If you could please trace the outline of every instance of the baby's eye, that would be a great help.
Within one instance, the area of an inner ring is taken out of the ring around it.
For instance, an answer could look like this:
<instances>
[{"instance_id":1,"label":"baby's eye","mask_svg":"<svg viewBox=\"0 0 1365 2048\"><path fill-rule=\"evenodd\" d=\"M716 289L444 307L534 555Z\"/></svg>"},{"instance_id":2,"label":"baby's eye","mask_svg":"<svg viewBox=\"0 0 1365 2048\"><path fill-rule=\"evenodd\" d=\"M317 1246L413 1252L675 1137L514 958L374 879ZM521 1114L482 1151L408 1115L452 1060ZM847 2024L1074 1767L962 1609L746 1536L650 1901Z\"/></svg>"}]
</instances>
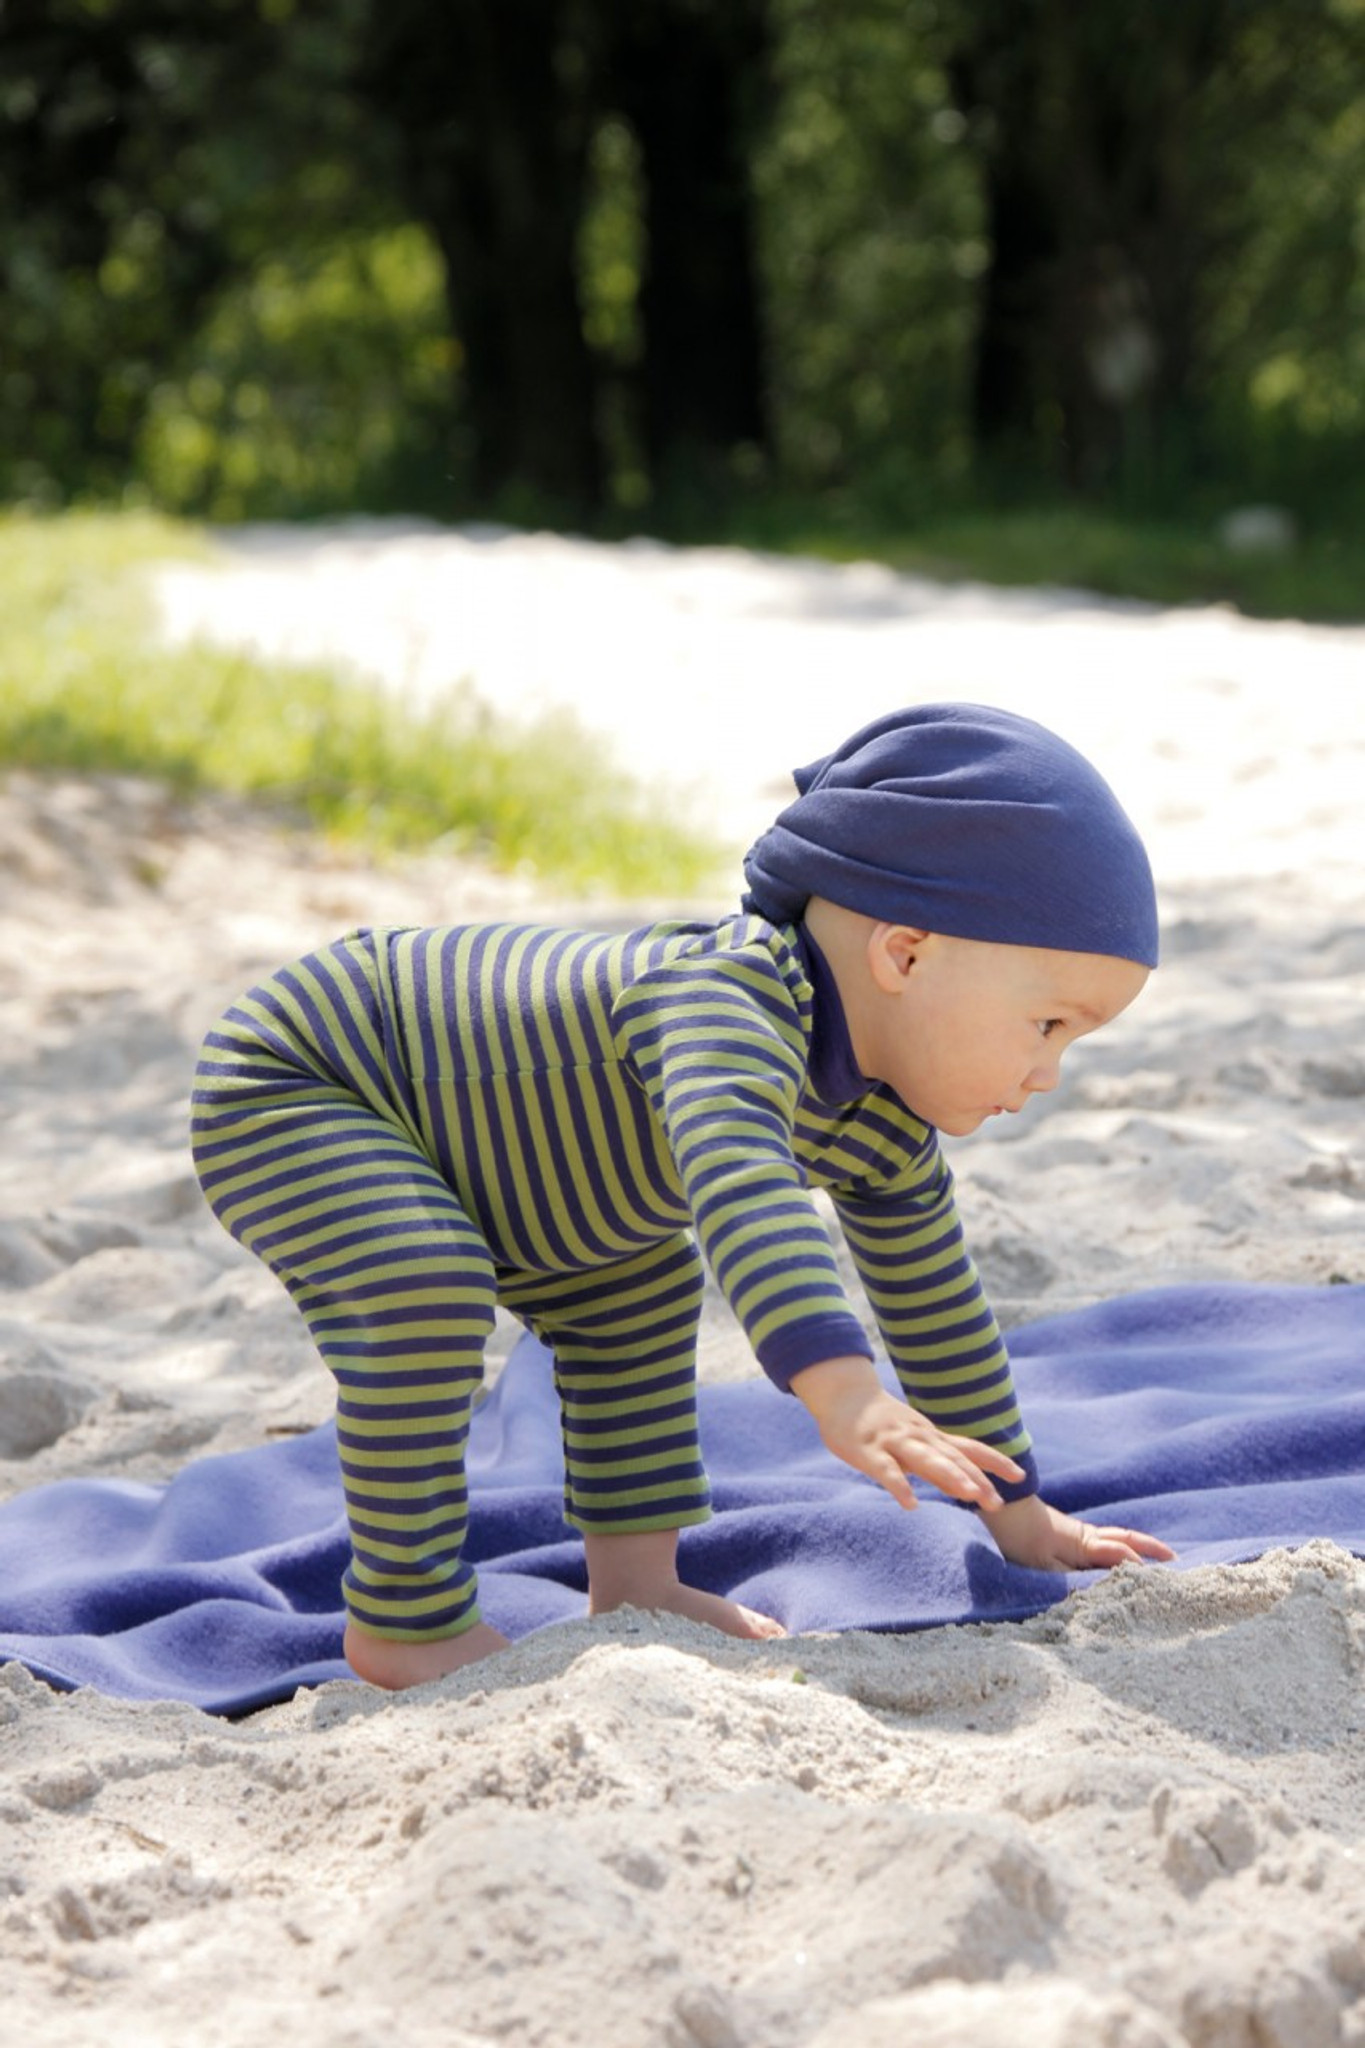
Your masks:
<instances>
[{"instance_id":1,"label":"baby's eye","mask_svg":"<svg viewBox=\"0 0 1365 2048\"><path fill-rule=\"evenodd\" d=\"M1063 1020L1054 1018L1039 1021L1038 1026L1041 1036L1045 1039L1051 1036L1054 1030L1061 1028Z\"/></svg>"}]
</instances>

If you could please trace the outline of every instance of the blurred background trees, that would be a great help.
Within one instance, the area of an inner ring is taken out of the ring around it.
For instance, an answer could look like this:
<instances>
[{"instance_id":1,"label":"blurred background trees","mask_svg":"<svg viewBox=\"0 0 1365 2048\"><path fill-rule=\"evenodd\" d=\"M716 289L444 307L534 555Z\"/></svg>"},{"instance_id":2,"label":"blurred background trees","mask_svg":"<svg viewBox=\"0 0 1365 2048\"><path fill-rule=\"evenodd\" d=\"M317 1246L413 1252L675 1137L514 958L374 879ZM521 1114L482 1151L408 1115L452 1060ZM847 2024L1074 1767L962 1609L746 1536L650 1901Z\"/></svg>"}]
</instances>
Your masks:
<instances>
[{"instance_id":1,"label":"blurred background trees","mask_svg":"<svg viewBox=\"0 0 1365 2048\"><path fill-rule=\"evenodd\" d=\"M707 530L735 500L789 500L911 524L929 508L1066 495L1150 514L1207 514L1251 496L1342 519L1365 500L1365 0L681 0L0 0L0 496L41 505L112 496L223 519L373 508Z\"/></svg>"}]
</instances>

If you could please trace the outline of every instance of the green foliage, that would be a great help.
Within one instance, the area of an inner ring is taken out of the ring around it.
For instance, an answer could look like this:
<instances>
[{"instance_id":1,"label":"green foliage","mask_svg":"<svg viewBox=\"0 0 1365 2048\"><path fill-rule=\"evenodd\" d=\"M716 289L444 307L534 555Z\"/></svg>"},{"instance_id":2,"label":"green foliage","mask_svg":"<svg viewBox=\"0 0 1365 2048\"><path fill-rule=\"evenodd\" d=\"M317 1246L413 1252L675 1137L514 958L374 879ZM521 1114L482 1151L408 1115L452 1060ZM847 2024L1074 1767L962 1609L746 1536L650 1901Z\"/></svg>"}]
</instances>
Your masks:
<instances>
[{"instance_id":1,"label":"green foliage","mask_svg":"<svg viewBox=\"0 0 1365 2048\"><path fill-rule=\"evenodd\" d=\"M302 516L340 506L423 509L444 503L442 452L459 349L449 332L439 259L426 232L412 225L278 249L224 286L176 375L164 378L152 390L134 461L148 500L167 510L227 520L266 516Z\"/></svg>"},{"instance_id":2,"label":"green foliage","mask_svg":"<svg viewBox=\"0 0 1365 2048\"><path fill-rule=\"evenodd\" d=\"M415 448L439 471L441 430L431 431L437 374L447 434L456 360L431 246L393 201L393 139L368 123L347 88L363 0L99 0L12 0L0 13L0 222L0 494L35 505L123 498L233 517L248 509L279 514L354 501L369 486L396 496ZM346 414L357 428L352 460L341 454Z\"/></svg>"},{"instance_id":3,"label":"green foliage","mask_svg":"<svg viewBox=\"0 0 1365 2048\"><path fill-rule=\"evenodd\" d=\"M1276 97L1272 121L1256 124L1241 161L1246 207L1255 224L1235 263L1221 266L1212 298L1204 393L1218 462L1260 491L1278 493L1307 513L1325 506L1344 523L1365 517L1365 94L1359 88L1365 10L1347 0L1344 5L1308 10L1291 45L1277 40L1273 24L1263 20L1247 62L1255 61L1260 98Z\"/></svg>"},{"instance_id":4,"label":"green foliage","mask_svg":"<svg viewBox=\"0 0 1365 2048\"><path fill-rule=\"evenodd\" d=\"M523 869L573 886L683 895L711 881L720 850L651 810L626 778L603 762L601 743L564 718L524 727L499 720L462 688L419 714L376 686L317 667L270 665L209 648L169 651L149 644L143 600L131 570L206 545L193 529L150 517L87 515L44 520L12 515L0 523L0 762L29 768L138 773L162 778L184 792L211 788L269 801L325 831L375 848L471 851L506 869Z\"/></svg>"},{"instance_id":5,"label":"green foliage","mask_svg":"<svg viewBox=\"0 0 1365 2048\"><path fill-rule=\"evenodd\" d=\"M638 305L642 272L647 255L643 219L644 197L639 145L628 124L613 114L599 122L589 149L587 190L579 240L580 294L585 338L601 364L597 422L604 454L609 498L618 506L632 512L648 501L651 492L632 386L643 347Z\"/></svg>"},{"instance_id":6,"label":"green foliage","mask_svg":"<svg viewBox=\"0 0 1365 2048\"><path fill-rule=\"evenodd\" d=\"M229 228L271 162L239 82L262 58L263 42L254 9L241 3L195 21L183 0L156 7L129 0L91 6L56 0L50 8L11 6L0 17L0 186L8 202L0 211L0 481L10 494L48 503L80 491L117 489L125 478L129 448L160 357L196 323L205 290L230 260ZM230 105L239 124L236 141L226 143L222 117Z\"/></svg>"},{"instance_id":7,"label":"green foliage","mask_svg":"<svg viewBox=\"0 0 1365 2048\"><path fill-rule=\"evenodd\" d=\"M975 287L986 265L979 179L965 146L966 124L951 102L938 13L932 0L866 0L852 8L837 0L773 0L777 112L754 169L762 206L763 252L770 313L772 377L782 476L793 486L850 489L868 506L920 507L964 474L969 458L967 400Z\"/></svg>"}]
</instances>

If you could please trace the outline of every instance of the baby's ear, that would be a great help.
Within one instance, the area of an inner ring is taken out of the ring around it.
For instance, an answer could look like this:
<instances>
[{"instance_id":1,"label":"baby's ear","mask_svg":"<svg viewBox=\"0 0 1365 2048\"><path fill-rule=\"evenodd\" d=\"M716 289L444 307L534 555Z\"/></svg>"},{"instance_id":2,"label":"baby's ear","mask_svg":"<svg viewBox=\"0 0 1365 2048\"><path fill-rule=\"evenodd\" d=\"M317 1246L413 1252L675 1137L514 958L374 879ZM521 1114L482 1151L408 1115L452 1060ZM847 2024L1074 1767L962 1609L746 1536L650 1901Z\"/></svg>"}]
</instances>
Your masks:
<instances>
[{"instance_id":1,"label":"baby's ear","mask_svg":"<svg viewBox=\"0 0 1365 2048\"><path fill-rule=\"evenodd\" d=\"M895 994L900 992L915 964L918 950L928 935L923 929L884 922L874 924L868 940L868 962L874 981L884 993Z\"/></svg>"}]
</instances>

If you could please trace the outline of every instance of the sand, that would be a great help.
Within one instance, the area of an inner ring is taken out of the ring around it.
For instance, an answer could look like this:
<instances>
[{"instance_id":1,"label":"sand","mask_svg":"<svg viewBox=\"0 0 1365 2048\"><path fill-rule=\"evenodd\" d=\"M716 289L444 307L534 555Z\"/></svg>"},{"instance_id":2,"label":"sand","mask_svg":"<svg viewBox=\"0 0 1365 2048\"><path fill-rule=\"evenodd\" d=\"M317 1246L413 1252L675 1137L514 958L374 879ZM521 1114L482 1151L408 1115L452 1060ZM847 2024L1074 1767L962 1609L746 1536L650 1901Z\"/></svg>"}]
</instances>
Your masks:
<instances>
[{"instance_id":1,"label":"sand","mask_svg":"<svg viewBox=\"0 0 1365 2048\"><path fill-rule=\"evenodd\" d=\"M279 2028L301 2044L666 2044L666 2048L1315 2048L1365 2042L1365 1565L1318 1543L1235 1568L1125 1570L1031 1624L894 1638L848 1635L753 1647L635 1614L546 1632L472 1673L400 1699L337 1683L234 1724L185 1708L55 1694L12 1665L0 1677L0 2042L252 2045ZM167 632L249 638L278 652L343 652L414 694L462 677L518 715L569 703L623 760L740 847L781 798L781 772L896 700L964 694L1055 722L1109 772L1150 841L1163 892L1166 964L1134 1011L1071 1055L1062 1090L1005 1129L950 1147L970 1237L1006 1325L1166 1280L1365 1281L1365 833L1365 633L1102 603L1073 592L1003 593L729 553L393 526L242 534L215 569L173 567L158 579ZM285 1297L207 1217L187 1163L183 1098L201 1030L252 975L354 923L542 913L617 923L663 905L572 904L452 861L366 869L225 802L179 806L139 782L11 777L0 788L0 1114L0 1495L76 1473L166 1478L197 1452L250 1444L323 1418L330 1388ZM725 1309L711 1303L702 1354L708 1379L753 1370Z\"/></svg>"}]
</instances>

